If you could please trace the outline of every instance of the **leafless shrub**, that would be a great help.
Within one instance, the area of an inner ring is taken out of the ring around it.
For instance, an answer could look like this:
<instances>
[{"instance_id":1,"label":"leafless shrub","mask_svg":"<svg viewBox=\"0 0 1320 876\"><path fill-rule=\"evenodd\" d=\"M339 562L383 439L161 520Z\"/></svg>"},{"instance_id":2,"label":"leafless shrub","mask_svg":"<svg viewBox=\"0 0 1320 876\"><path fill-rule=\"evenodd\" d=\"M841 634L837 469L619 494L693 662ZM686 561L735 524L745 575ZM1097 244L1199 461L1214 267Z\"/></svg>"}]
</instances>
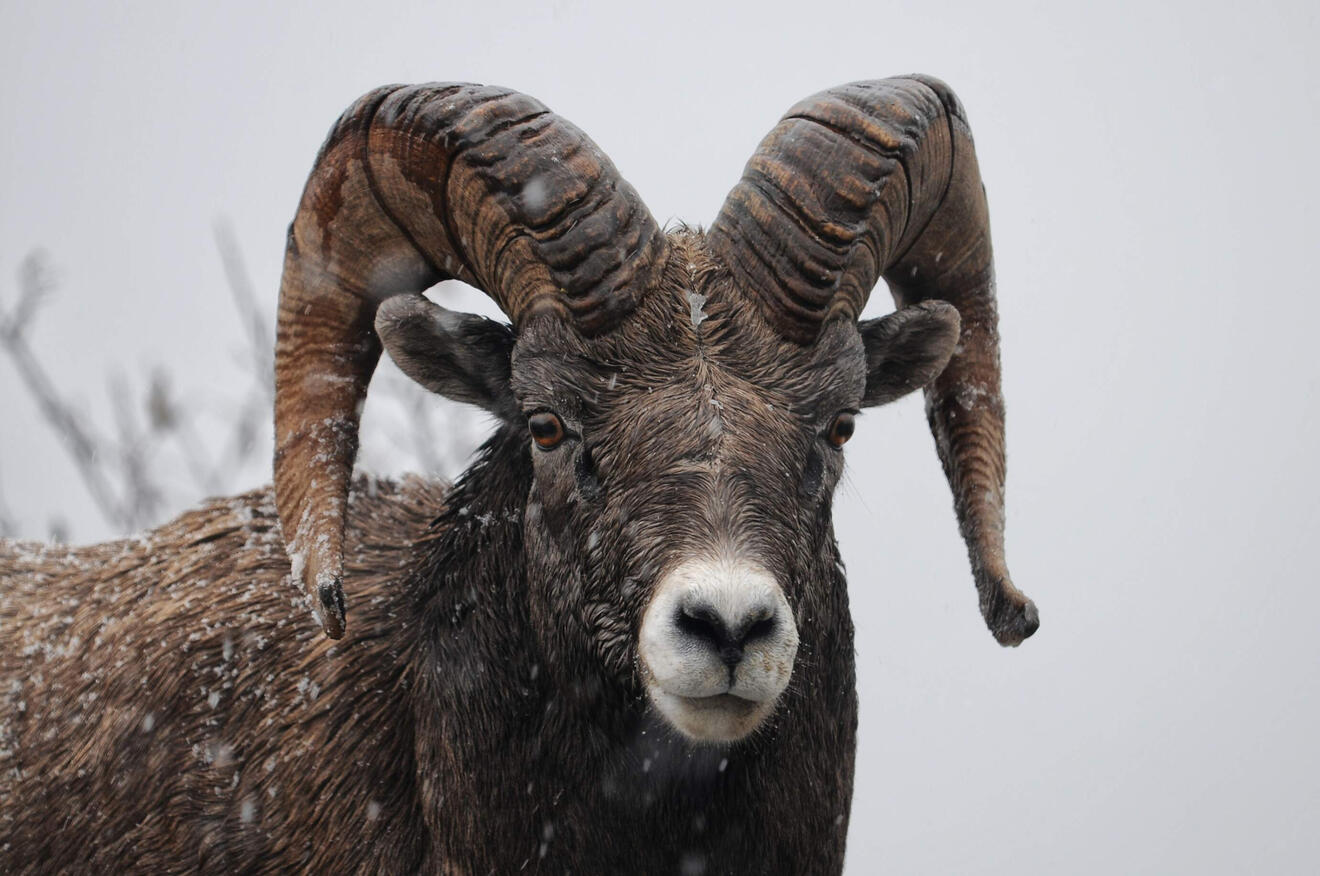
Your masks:
<instances>
[{"instance_id":1,"label":"leafless shrub","mask_svg":"<svg viewBox=\"0 0 1320 876\"><path fill-rule=\"evenodd\" d=\"M59 284L49 256L38 249L24 258L17 273L17 295L11 307L0 300L0 343L42 416L64 448L100 517L117 533L128 534L159 523L206 496L237 491L268 479L272 445L270 412L273 398L273 297L257 294L231 227L222 220L215 223L215 239L226 282L243 334L235 353L240 376L228 391L214 398L177 391L170 370L159 364L135 379L122 370L113 370L106 387L111 423L101 425L84 414L50 376L30 338L39 309L51 302ZM459 471L481 428L469 411L424 392L384 363L364 419L363 467L379 472L411 471L448 477ZM21 496L6 502L0 490L0 537L15 537L36 523L23 518ZM68 524L59 518L45 522L46 536L59 542L69 539Z\"/></svg>"}]
</instances>

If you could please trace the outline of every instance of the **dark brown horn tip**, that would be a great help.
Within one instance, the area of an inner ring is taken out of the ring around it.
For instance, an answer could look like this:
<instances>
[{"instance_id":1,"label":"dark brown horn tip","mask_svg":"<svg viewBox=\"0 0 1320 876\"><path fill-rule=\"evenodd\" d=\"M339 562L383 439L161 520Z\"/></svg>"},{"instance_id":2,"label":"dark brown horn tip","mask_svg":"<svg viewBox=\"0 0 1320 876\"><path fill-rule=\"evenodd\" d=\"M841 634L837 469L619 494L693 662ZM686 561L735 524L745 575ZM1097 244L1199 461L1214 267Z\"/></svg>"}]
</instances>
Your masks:
<instances>
[{"instance_id":1,"label":"dark brown horn tip","mask_svg":"<svg viewBox=\"0 0 1320 876\"><path fill-rule=\"evenodd\" d=\"M985 582L990 589L989 600L983 600L983 615L987 625L998 643L1006 647L1016 647L1036 632L1040 625L1038 610L1033 601L1018 591L1006 578Z\"/></svg>"},{"instance_id":2,"label":"dark brown horn tip","mask_svg":"<svg viewBox=\"0 0 1320 876\"><path fill-rule=\"evenodd\" d=\"M344 635L346 627L346 615L344 594L341 581L337 578L331 581L323 582L318 585L318 594L320 605L319 615L324 630L328 638L338 640Z\"/></svg>"},{"instance_id":3,"label":"dark brown horn tip","mask_svg":"<svg viewBox=\"0 0 1320 876\"><path fill-rule=\"evenodd\" d=\"M344 635L346 627L346 606L342 583L342 554L338 552L325 553L318 551L309 556L301 579L295 578L295 583L305 586L308 603L316 619L330 639L339 639Z\"/></svg>"},{"instance_id":4,"label":"dark brown horn tip","mask_svg":"<svg viewBox=\"0 0 1320 876\"><path fill-rule=\"evenodd\" d=\"M925 74L909 74L900 78L912 80L920 83L934 92L949 115L966 124L967 120L965 111L961 102L950 86L936 77Z\"/></svg>"}]
</instances>

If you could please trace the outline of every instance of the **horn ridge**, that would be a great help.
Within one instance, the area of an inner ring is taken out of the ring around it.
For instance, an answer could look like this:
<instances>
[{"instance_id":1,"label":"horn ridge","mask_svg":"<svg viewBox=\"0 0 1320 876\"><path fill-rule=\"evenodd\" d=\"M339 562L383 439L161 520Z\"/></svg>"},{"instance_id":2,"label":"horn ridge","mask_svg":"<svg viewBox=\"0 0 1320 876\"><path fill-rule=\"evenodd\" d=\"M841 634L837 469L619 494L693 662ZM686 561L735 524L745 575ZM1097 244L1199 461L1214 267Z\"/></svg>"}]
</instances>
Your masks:
<instances>
[{"instance_id":1,"label":"horn ridge","mask_svg":"<svg viewBox=\"0 0 1320 876\"><path fill-rule=\"evenodd\" d=\"M775 249L777 243L784 248L821 254L828 270L852 276L838 286L847 310L855 317L916 218L922 223L938 206L926 194L936 181L942 190L948 163L923 160L929 134L943 111L939 99L926 85L901 79L843 85L797 103L760 144L709 233L713 249L727 252L735 228L742 246ZM805 282L818 286L821 273L787 276L781 267L769 276L748 278L747 286L757 288L769 318L783 334L808 342L831 309L829 301L819 303L817 325L805 324L793 312L780 313L774 300L789 291L815 297L801 286ZM759 228L759 234L746 227L749 217ZM835 244L828 256L821 252L827 242Z\"/></svg>"},{"instance_id":2,"label":"horn ridge","mask_svg":"<svg viewBox=\"0 0 1320 876\"><path fill-rule=\"evenodd\" d=\"M532 98L509 89L462 83L386 86L365 94L339 117L319 151L290 229L280 293L275 366L275 496L295 576L308 592L328 634L336 639L345 631L342 552L348 489L357 448L360 410L381 349L373 328L375 309L389 296L420 292L443 278L463 279L490 295L517 327L530 312L553 308L585 335L599 334L620 324L659 277L665 254L664 236L634 190L585 134Z\"/></svg>"},{"instance_id":3,"label":"horn ridge","mask_svg":"<svg viewBox=\"0 0 1320 876\"><path fill-rule=\"evenodd\" d=\"M383 96L381 101L376 104L369 117L366 134L362 139L362 168L369 189L378 207L439 277L446 277L448 273L436 265L429 254L383 196L372 166L370 149L371 137L371 128L382 105L390 96L407 87L399 86ZM460 261L459 274L465 270L469 277L473 276L461 251L456 251L456 255Z\"/></svg>"},{"instance_id":4,"label":"horn ridge","mask_svg":"<svg viewBox=\"0 0 1320 876\"><path fill-rule=\"evenodd\" d=\"M1004 408L1000 384L998 321L988 210L969 126L962 105L949 87L933 77L915 75L893 79L854 83L825 91L796 104L762 141L708 232L709 247L728 267L733 282L782 336L802 344L812 343L824 322L839 313L856 319L882 275L900 307L936 298L954 304L962 318L958 350L926 392L929 423L950 487L986 622L1000 643L1013 646L1034 633L1040 621L1034 604L1013 585L1004 559ZM835 276L833 291L824 287L829 276ZM843 229L859 229L850 241Z\"/></svg>"}]
</instances>

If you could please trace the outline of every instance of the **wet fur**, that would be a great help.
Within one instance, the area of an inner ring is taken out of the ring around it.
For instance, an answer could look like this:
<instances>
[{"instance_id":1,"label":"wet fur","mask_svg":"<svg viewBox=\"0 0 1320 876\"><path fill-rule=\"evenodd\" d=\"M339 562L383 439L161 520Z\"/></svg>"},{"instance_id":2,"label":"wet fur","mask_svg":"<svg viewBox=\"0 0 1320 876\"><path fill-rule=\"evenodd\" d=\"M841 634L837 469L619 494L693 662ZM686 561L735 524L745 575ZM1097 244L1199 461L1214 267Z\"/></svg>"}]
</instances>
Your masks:
<instances>
[{"instance_id":1,"label":"wet fur","mask_svg":"<svg viewBox=\"0 0 1320 876\"><path fill-rule=\"evenodd\" d=\"M512 389L521 408L555 405L581 437L550 454L532 449L521 424L503 423L452 492L435 483L357 481L350 504L346 580L351 621L342 641L325 640L293 583L269 491L214 502L138 539L76 550L19 544L0 546L0 657L6 718L0 735L0 869L8 871L485 872L830 873L842 868L857 725L852 628L829 508L843 458L819 440L829 416L858 402L868 380L856 325L838 320L812 348L789 347L732 295L693 234L673 238L665 287L617 332L587 342L552 319L531 322L518 336ZM801 645L791 684L771 719L747 740L729 747L693 746L665 727L647 705L636 662L636 628L656 577L676 558L729 538L779 572L800 629ZM706 319L695 325L687 291L703 295Z\"/></svg>"}]
</instances>

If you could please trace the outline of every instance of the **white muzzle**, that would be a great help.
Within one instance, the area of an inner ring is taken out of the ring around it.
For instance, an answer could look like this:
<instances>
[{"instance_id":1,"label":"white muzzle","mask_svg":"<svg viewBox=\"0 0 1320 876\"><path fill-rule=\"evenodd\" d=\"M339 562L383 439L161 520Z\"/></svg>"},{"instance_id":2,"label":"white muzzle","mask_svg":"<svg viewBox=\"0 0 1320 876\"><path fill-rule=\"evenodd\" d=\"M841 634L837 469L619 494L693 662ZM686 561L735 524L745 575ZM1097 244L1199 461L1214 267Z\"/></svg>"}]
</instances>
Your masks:
<instances>
[{"instance_id":1,"label":"white muzzle","mask_svg":"<svg viewBox=\"0 0 1320 876\"><path fill-rule=\"evenodd\" d=\"M666 574L659 582L641 624L639 654L649 697L660 714L686 737L703 742L734 742L750 734L771 712L790 680L798 643L798 633L792 612L775 577L758 562L736 554L722 553L710 558L687 560Z\"/></svg>"}]
</instances>

